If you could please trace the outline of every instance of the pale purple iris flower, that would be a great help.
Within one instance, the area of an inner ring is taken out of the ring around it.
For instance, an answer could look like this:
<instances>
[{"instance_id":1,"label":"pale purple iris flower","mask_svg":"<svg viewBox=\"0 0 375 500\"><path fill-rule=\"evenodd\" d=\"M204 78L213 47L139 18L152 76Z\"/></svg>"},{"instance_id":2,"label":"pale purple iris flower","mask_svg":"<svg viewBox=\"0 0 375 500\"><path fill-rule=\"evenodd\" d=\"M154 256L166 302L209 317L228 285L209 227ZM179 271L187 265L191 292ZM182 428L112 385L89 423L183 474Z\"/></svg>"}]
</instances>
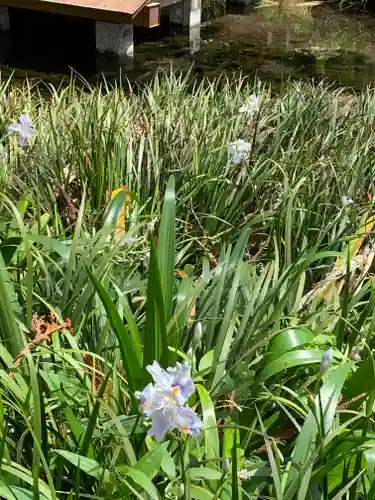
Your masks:
<instances>
[{"instance_id":1,"label":"pale purple iris flower","mask_svg":"<svg viewBox=\"0 0 375 500\"><path fill-rule=\"evenodd\" d=\"M8 134L14 134L18 136L19 145L22 147L28 145L30 139L35 135L35 131L32 122L30 118L27 114L22 114L19 119L19 123L11 124L8 128Z\"/></svg>"},{"instance_id":2,"label":"pale purple iris flower","mask_svg":"<svg viewBox=\"0 0 375 500\"><path fill-rule=\"evenodd\" d=\"M228 145L228 154L231 160L235 164L239 164L244 161L248 159L251 149L251 144L247 142L242 139L238 139L237 141L233 142Z\"/></svg>"},{"instance_id":3,"label":"pale purple iris flower","mask_svg":"<svg viewBox=\"0 0 375 500\"><path fill-rule=\"evenodd\" d=\"M194 384L191 378L191 367L187 361L182 364L177 363L175 367L170 367L166 370L162 369L156 360L154 363L148 366L147 371L152 375L154 382L147 385L143 391L135 393L136 398L140 400L140 405L145 415L151 419L152 425L149 434L159 441L164 437L167 432L177 430L194 436L198 436L203 425L201 421L191 408L185 405L195 390Z\"/></svg>"}]
</instances>

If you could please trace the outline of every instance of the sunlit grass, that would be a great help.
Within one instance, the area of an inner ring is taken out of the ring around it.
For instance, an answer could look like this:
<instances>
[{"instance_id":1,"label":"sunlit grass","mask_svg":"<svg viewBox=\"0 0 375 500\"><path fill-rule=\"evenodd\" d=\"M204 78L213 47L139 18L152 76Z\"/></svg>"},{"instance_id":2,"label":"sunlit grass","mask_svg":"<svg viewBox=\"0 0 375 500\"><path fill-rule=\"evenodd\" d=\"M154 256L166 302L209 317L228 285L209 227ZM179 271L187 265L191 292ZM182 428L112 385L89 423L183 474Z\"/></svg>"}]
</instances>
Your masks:
<instances>
[{"instance_id":1,"label":"sunlit grass","mask_svg":"<svg viewBox=\"0 0 375 500\"><path fill-rule=\"evenodd\" d=\"M262 82L252 86L243 80L196 83L173 74L157 76L151 85L141 88L80 88L74 84L60 89L16 88L10 82L4 90L7 98L0 110L1 141L0 312L1 349L0 453L3 463L0 497L43 498L178 498L247 498L324 498L372 498L374 436L371 430L374 386L373 353L374 305L372 231L375 96L372 91L360 95L307 84L290 84L277 96ZM187 441L171 438L154 449L133 395L148 383L145 367L157 358L165 368L188 356L198 390L190 402L205 423L204 436ZM31 118L36 133L25 148L7 130L24 112ZM247 144L243 157L234 156L227 146L241 139ZM320 369L321 358L332 344L333 357L327 374ZM249 103L257 102L260 108L249 114ZM197 340L197 323L203 335Z\"/></svg>"}]
</instances>

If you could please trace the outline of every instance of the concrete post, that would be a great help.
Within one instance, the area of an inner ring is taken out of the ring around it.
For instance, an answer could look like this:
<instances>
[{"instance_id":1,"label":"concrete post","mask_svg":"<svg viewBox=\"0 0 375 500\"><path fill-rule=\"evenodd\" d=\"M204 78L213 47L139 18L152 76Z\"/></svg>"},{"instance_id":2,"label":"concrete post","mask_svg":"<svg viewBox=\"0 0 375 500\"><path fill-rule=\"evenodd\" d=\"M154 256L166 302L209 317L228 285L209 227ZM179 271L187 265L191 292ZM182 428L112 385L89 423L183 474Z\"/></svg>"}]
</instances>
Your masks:
<instances>
[{"instance_id":1,"label":"concrete post","mask_svg":"<svg viewBox=\"0 0 375 500\"><path fill-rule=\"evenodd\" d=\"M190 53L196 53L200 48L201 11L201 0L183 0L183 1L173 4L169 7L170 24L182 25L189 35Z\"/></svg>"},{"instance_id":2,"label":"concrete post","mask_svg":"<svg viewBox=\"0 0 375 500\"><path fill-rule=\"evenodd\" d=\"M134 57L133 25L115 24L96 21L96 40L97 62L97 72L118 72L120 69L129 70L133 69Z\"/></svg>"}]
</instances>

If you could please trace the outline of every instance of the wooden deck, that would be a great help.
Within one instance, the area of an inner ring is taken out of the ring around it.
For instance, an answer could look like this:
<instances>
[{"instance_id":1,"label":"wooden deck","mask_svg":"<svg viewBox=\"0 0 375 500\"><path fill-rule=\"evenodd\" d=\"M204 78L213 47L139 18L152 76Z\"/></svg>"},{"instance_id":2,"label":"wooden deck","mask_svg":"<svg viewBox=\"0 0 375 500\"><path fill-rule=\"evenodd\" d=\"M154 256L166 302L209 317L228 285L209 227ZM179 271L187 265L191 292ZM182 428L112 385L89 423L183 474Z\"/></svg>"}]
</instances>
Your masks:
<instances>
[{"instance_id":1,"label":"wooden deck","mask_svg":"<svg viewBox=\"0 0 375 500\"><path fill-rule=\"evenodd\" d=\"M136 18L141 12L150 2L150 0L0 0L0 6L15 7L54 13L74 16L108 22L123 24L137 24ZM149 6L153 6L154 12L159 4L154 2ZM141 20L145 17L145 13L142 14ZM145 11L153 10L149 8ZM142 26L145 23L141 22Z\"/></svg>"},{"instance_id":2,"label":"wooden deck","mask_svg":"<svg viewBox=\"0 0 375 500\"><path fill-rule=\"evenodd\" d=\"M0 32L6 41L3 45L2 56L6 59L13 49L17 22L17 15L23 16L28 27L34 30L41 30L47 32L47 26L51 26L49 37L53 39L55 34L53 28L54 22L75 21L72 17L82 18L82 23L86 23L90 30L88 37L91 41L90 50L96 50L96 64L97 72L114 72L132 70L134 58L134 25L150 28L160 25L160 12L163 7L169 16L170 23L180 25L184 30L188 30L189 37L190 53L199 51L201 14L201 0L0 0ZM33 11L40 11L47 14L35 17L43 18L45 28L33 24L33 15L27 13L27 9ZM67 22L63 37L69 39L72 35L69 31L69 23ZM63 16L68 16L71 18L64 21Z\"/></svg>"}]
</instances>

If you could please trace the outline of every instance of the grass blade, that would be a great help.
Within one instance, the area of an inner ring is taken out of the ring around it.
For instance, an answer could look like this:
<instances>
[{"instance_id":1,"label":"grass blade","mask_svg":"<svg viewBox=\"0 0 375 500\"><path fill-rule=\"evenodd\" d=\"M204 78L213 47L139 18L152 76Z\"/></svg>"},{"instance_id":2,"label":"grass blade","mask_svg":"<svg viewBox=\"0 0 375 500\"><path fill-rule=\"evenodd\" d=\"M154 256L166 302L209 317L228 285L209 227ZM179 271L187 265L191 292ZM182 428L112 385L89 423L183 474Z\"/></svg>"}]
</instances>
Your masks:
<instances>
[{"instance_id":1,"label":"grass blade","mask_svg":"<svg viewBox=\"0 0 375 500\"><path fill-rule=\"evenodd\" d=\"M95 277L91 271L87 270L90 279L107 313L109 320L118 340L124 366L128 379L129 386L133 391L138 390L141 386L141 368L138 362L131 339L122 321L116 308L108 294L101 283Z\"/></svg>"},{"instance_id":2,"label":"grass blade","mask_svg":"<svg viewBox=\"0 0 375 500\"><path fill-rule=\"evenodd\" d=\"M164 302L165 322L167 323L171 317L172 313L174 286L175 250L176 217L175 188L175 180L172 175L168 182L165 194L163 207L158 234L158 247L157 251Z\"/></svg>"}]
</instances>

